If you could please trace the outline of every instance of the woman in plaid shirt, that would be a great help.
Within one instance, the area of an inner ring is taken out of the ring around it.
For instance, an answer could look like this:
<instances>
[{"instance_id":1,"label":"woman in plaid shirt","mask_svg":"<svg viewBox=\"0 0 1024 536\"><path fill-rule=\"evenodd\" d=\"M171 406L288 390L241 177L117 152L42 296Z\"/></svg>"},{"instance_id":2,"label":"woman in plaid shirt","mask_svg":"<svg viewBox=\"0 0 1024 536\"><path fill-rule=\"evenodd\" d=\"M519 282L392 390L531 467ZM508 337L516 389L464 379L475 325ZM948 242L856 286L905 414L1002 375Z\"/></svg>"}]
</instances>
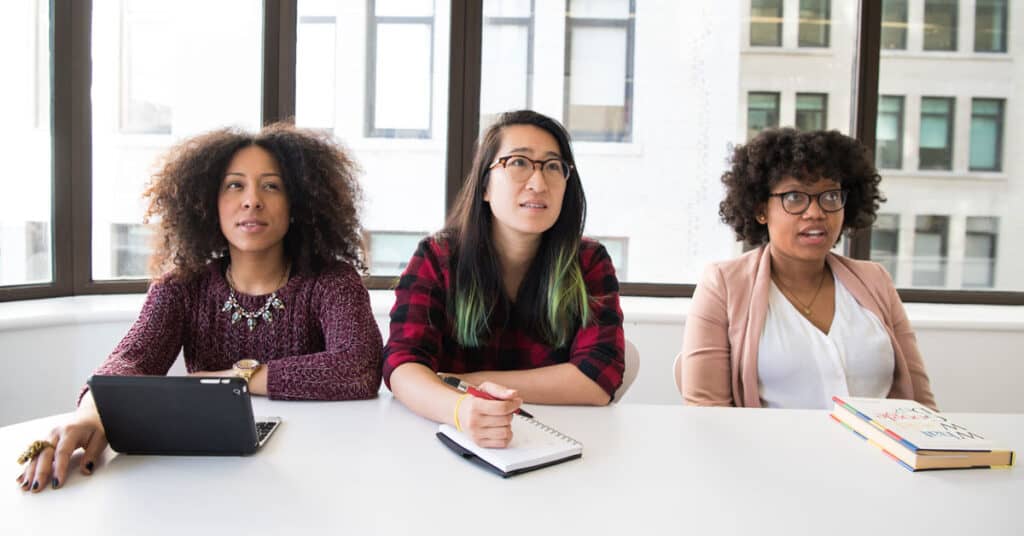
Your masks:
<instances>
[{"instance_id":1,"label":"woman in plaid shirt","mask_svg":"<svg viewBox=\"0 0 1024 536\"><path fill-rule=\"evenodd\" d=\"M419 415L464 429L481 447L504 447L511 441L511 415L522 403L606 405L622 382L624 341L618 284L610 257L599 243L582 238L586 203L566 131L557 121L529 110L505 113L486 132L475 156L473 166L445 229L420 243L399 282L391 315L390 337L384 352L384 380L395 396ZM472 383L498 400L464 396L441 381L438 373Z\"/></svg>"}]
</instances>

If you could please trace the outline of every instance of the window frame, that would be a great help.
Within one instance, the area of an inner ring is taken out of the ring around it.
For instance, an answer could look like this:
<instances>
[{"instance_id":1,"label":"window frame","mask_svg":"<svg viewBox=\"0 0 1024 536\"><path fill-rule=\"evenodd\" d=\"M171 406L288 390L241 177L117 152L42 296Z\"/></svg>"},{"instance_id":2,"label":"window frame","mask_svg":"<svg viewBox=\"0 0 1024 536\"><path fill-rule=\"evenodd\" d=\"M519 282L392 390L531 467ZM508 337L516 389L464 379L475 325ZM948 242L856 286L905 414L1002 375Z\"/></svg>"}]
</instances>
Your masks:
<instances>
[{"instance_id":1,"label":"window frame","mask_svg":"<svg viewBox=\"0 0 1024 536\"><path fill-rule=\"evenodd\" d=\"M802 20L803 3L809 0L801 0L798 9L797 34L797 48L809 48L826 49L831 47L831 28L832 0L816 0L824 3L824 17L827 22L824 29L824 44L808 43L801 41L801 32Z\"/></svg>"},{"instance_id":2,"label":"window frame","mask_svg":"<svg viewBox=\"0 0 1024 536\"><path fill-rule=\"evenodd\" d=\"M955 137L956 96L948 96L922 95L920 98L920 127L918 137L918 164L917 169L920 171L953 171L955 168L955 149L953 145ZM920 142L923 137L924 120L926 116L933 117L938 117L941 115L934 113L926 113L924 110L924 104L925 100L945 101L948 104L947 113L941 116L946 119L946 148L948 163L943 167L922 167L922 151L926 149Z\"/></svg>"},{"instance_id":3,"label":"window frame","mask_svg":"<svg viewBox=\"0 0 1024 536\"><path fill-rule=\"evenodd\" d=\"M771 23L749 21L747 30L748 34L747 45L752 48L763 48L782 47L783 43L784 23L784 0L777 0L776 16L778 20L775 24L777 38L775 43L771 44L753 43L753 24L761 24L766 25ZM749 10L747 14L748 18L753 19L754 0L749 1Z\"/></svg>"},{"instance_id":4,"label":"window frame","mask_svg":"<svg viewBox=\"0 0 1024 536\"><path fill-rule=\"evenodd\" d=\"M1004 133L1006 110L1006 99L1002 98L972 97L971 104L971 121L969 129L968 144L968 171L995 172L1003 172L1003 149ZM973 130L975 118L987 118L994 119L996 127L994 167L976 167L971 160L971 150L976 142L970 134ZM980 102L998 103L998 114L979 114L976 110L976 105Z\"/></svg>"},{"instance_id":5,"label":"window frame","mask_svg":"<svg viewBox=\"0 0 1024 536\"><path fill-rule=\"evenodd\" d=\"M778 128L781 123L781 91L764 91L758 90L756 91L747 91L746 98L746 127L745 129L747 134L746 141L750 141L753 136L751 132L750 118L752 97L756 95L763 96L773 97L774 103L775 124L766 126L763 128ZM764 110L761 107L757 110Z\"/></svg>"},{"instance_id":6,"label":"window frame","mask_svg":"<svg viewBox=\"0 0 1024 536\"><path fill-rule=\"evenodd\" d=\"M974 15L974 40L972 49L974 53L983 54L1004 54L1008 53L1009 26L1008 19L1010 15L1009 0L1004 0L1002 4L1002 9L1001 26L1000 31L1002 36L1000 49L986 50L979 50L977 37L979 28L978 23L978 16L979 4L976 1Z\"/></svg>"},{"instance_id":7,"label":"window frame","mask_svg":"<svg viewBox=\"0 0 1024 536\"><path fill-rule=\"evenodd\" d=\"M880 160L881 151L878 150L878 140L875 141L876 168L880 170L903 170L903 164L904 136L906 105L906 95L879 95L880 100L884 98L895 99L899 102L899 109L898 113L878 111L879 114L895 115L897 120L897 151L898 159L896 167L882 167Z\"/></svg>"},{"instance_id":8,"label":"window frame","mask_svg":"<svg viewBox=\"0 0 1024 536\"><path fill-rule=\"evenodd\" d=\"M959 50L960 40L959 30L960 18L959 14L960 0L951 0L953 2L952 17L950 28L950 34L951 48L928 48L928 36L927 31L924 31L921 44L923 52L956 52ZM925 28L928 24L928 12L929 0L924 0L923 11L923 21ZM940 2L948 2L949 0L936 0Z\"/></svg>"},{"instance_id":9,"label":"window frame","mask_svg":"<svg viewBox=\"0 0 1024 536\"><path fill-rule=\"evenodd\" d=\"M887 47L881 50L907 50L907 40L909 17L909 0L901 0L902 10L900 14L903 18L885 20L885 11L884 7L887 2L884 0L882 2L883 9L882 13L883 17L882 24L883 27L881 31L884 33L884 26L888 23L903 24L903 28L897 30L901 38L900 41L900 46L891 48Z\"/></svg>"},{"instance_id":10,"label":"window frame","mask_svg":"<svg viewBox=\"0 0 1024 536\"><path fill-rule=\"evenodd\" d=\"M49 283L0 287L0 301L94 294L141 293L148 287L148 280L118 281L95 281L91 279L91 169L90 74L92 0L51 0L51 115L53 150L52 254L53 280ZM482 0L452 2L450 36L452 43L464 43L449 50L448 132L446 142L447 167L445 191L445 203L449 212L462 182L471 165L476 136L479 132L480 48L482 26ZM295 56L298 0L264 0L262 124L295 116ZM875 145L882 0L861 0L856 75L853 135L870 148ZM1024 291L898 289L904 302L963 304L1024 305ZM696 285L634 282L619 283L622 296L691 297ZM847 254L856 259L870 259L870 229L865 229L847 241ZM394 277L365 277L368 289L393 289Z\"/></svg>"},{"instance_id":11,"label":"window frame","mask_svg":"<svg viewBox=\"0 0 1024 536\"><path fill-rule=\"evenodd\" d=\"M505 16L495 17L484 16L481 30L488 25L497 26L514 26L525 27L527 31L526 68L527 78L524 82L526 85L526 108L532 108L533 102L533 90L535 38L536 0L529 0L530 15L526 17Z\"/></svg>"},{"instance_id":12,"label":"window frame","mask_svg":"<svg viewBox=\"0 0 1024 536\"><path fill-rule=\"evenodd\" d=\"M829 130L828 121L828 116L829 94L825 92L796 92L794 100L794 117L793 126L799 129L798 120L801 113L799 106L800 97L820 98L821 108L812 111L812 112L821 114L821 129L817 130ZM805 113L812 110L804 110Z\"/></svg>"}]
</instances>

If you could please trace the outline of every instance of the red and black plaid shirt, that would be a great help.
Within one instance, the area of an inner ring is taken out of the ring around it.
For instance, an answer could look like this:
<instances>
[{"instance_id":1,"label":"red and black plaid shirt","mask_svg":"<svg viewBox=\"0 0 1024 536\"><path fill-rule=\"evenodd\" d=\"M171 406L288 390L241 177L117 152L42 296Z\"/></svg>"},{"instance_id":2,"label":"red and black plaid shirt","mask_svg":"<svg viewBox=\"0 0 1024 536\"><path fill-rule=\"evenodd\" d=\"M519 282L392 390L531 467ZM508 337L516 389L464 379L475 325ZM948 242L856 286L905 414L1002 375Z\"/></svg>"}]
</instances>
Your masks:
<instances>
[{"instance_id":1,"label":"red and black plaid shirt","mask_svg":"<svg viewBox=\"0 0 1024 536\"><path fill-rule=\"evenodd\" d=\"M624 367L624 338L617 280L611 259L603 246L594 241L584 240L580 246L579 258L591 305L592 319L589 325L578 328L570 344L561 348L553 348L515 320L522 315L498 306L492 316L487 342L480 348L467 348L458 344L454 336L454 312L447 310L448 296L453 290L448 243L433 237L422 240L396 287L396 300L391 312L390 335L384 350L383 379L390 389L390 375L399 365L410 362L421 363L435 371L458 373L492 370L521 370L571 362L612 397L621 384Z\"/></svg>"}]
</instances>

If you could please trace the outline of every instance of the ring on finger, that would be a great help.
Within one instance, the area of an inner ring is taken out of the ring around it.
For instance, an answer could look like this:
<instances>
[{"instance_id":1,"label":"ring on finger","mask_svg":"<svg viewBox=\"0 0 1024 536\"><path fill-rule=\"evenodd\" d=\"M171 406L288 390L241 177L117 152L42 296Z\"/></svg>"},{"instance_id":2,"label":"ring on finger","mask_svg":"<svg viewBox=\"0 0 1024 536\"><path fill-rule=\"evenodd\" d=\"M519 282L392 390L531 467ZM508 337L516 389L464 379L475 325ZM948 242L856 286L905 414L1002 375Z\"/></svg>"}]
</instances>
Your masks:
<instances>
[{"instance_id":1,"label":"ring on finger","mask_svg":"<svg viewBox=\"0 0 1024 536\"><path fill-rule=\"evenodd\" d=\"M47 448L56 448L54 444L48 441L42 440L38 440L31 443L19 456L17 460L19 465L34 459Z\"/></svg>"}]
</instances>

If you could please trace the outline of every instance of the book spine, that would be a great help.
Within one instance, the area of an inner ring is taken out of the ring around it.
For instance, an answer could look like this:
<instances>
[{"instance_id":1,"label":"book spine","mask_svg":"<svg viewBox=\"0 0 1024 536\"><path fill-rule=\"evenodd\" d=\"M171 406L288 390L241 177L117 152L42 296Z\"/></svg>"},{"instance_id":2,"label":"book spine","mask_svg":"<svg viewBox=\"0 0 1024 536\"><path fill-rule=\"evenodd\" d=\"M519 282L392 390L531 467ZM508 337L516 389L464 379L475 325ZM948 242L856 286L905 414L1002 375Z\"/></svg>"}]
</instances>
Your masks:
<instances>
[{"instance_id":1,"label":"book spine","mask_svg":"<svg viewBox=\"0 0 1024 536\"><path fill-rule=\"evenodd\" d=\"M879 430L894 440L900 443L915 453L920 449L915 445L894 432L858 410L854 407L841 399L837 396L832 396L833 401L861 419Z\"/></svg>"},{"instance_id":2,"label":"book spine","mask_svg":"<svg viewBox=\"0 0 1024 536\"><path fill-rule=\"evenodd\" d=\"M885 455L909 471L915 472L914 468L907 464L891 453L886 450L883 446L873 441L867 437L861 434L849 425L838 418L834 414L830 414L830 418L831 418L858 437L879 450Z\"/></svg>"}]
</instances>

